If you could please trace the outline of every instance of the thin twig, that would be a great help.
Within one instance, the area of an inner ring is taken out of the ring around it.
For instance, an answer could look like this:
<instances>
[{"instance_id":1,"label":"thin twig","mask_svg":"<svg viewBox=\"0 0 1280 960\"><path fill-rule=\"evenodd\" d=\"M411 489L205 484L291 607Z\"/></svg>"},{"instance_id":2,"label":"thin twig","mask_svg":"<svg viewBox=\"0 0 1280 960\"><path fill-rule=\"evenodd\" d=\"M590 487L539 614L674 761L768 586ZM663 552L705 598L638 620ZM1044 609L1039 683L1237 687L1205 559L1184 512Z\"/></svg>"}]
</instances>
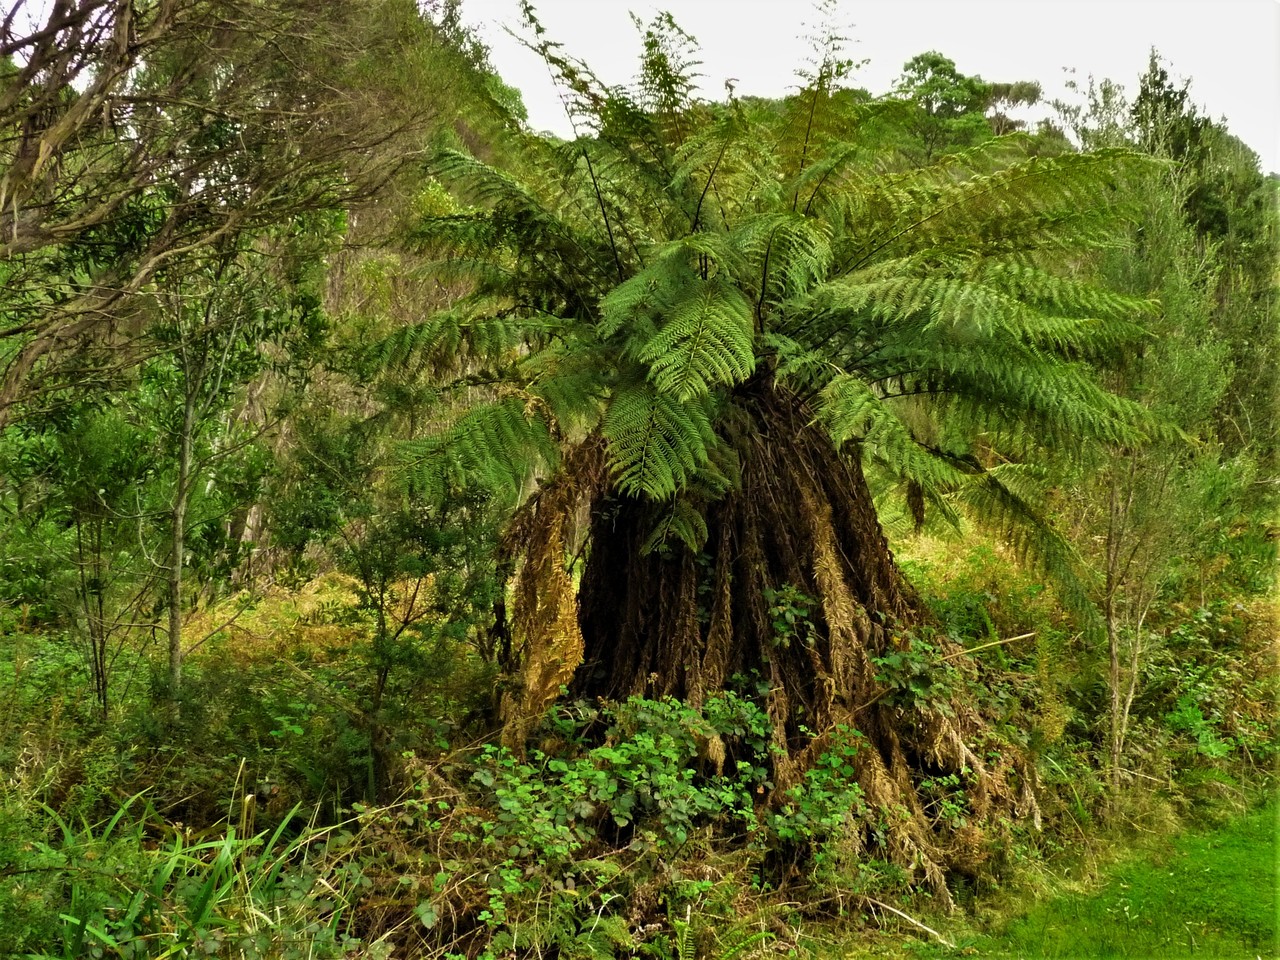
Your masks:
<instances>
[{"instance_id":1,"label":"thin twig","mask_svg":"<svg viewBox=\"0 0 1280 960\"><path fill-rule=\"evenodd\" d=\"M1018 640L1027 639L1036 635L1035 631L1021 635L994 641L971 648L967 648L940 658L937 662L939 663L954 659L960 656L993 647L1010 643ZM869 700L853 709L855 714L873 705L891 692L893 688L887 687Z\"/></svg>"},{"instance_id":2,"label":"thin twig","mask_svg":"<svg viewBox=\"0 0 1280 960\"><path fill-rule=\"evenodd\" d=\"M989 642L970 648L966 648L954 653L940 658L939 662L944 662L959 657L963 655L1033 637L1037 634L1034 630L1033 632Z\"/></svg>"},{"instance_id":3,"label":"thin twig","mask_svg":"<svg viewBox=\"0 0 1280 960\"><path fill-rule=\"evenodd\" d=\"M864 895L863 899L868 903L892 913L931 935L949 948L956 949L956 945L938 932L903 912L887 904Z\"/></svg>"}]
</instances>

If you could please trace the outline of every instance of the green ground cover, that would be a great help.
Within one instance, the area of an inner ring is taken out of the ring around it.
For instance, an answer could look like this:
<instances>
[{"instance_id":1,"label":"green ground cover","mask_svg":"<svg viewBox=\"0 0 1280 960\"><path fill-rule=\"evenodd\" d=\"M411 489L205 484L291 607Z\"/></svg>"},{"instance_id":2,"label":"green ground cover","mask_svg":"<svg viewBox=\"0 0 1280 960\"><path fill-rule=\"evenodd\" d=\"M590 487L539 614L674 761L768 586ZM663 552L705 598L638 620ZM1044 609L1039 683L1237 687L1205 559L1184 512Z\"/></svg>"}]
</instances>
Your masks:
<instances>
[{"instance_id":1,"label":"green ground cover","mask_svg":"<svg viewBox=\"0 0 1280 960\"><path fill-rule=\"evenodd\" d=\"M958 942L958 946L985 957L1068 960L1197 957L1219 959L1280 957L1280 942L1277 938L1277 829L1280 804L1273 800L1266 806L1211 830L1193 833L1163 843L1108 870L1101 888L1089 893L1073 893L1042 901L992 935Z\"/></svg>"}]
</instances>

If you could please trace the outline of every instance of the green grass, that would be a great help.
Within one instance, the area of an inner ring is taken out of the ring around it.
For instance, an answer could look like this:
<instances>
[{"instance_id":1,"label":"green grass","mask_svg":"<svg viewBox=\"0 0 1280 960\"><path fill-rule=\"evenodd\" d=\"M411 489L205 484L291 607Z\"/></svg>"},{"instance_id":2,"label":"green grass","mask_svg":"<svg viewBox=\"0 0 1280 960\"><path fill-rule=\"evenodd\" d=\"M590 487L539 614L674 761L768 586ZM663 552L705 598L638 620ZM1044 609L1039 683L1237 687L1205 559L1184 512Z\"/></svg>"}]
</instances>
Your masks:
<instances>
[{"instance_id":1,"label":"green grass","mask_svg":"<svg viewBox=\"0 0 1280 960\"><path fill-rule=\"evenodd\" d=\"M1019 908L1008 901L988 905L987 915L997 917L979 934L971 917L920 916L955 944L955 950L903 924L888 923L880 935L864 932L852 941L822 946L816 955L833 960L875 957L896 960L950 960L957 957L1009 960L1155 960L1186 958L1205 960L1273 960L1280 957L1277 904L1280 863L1277 859L1277 835L1280 828L1280 801L1274 800L1215 829L1205 829L1150 843L1123 856L1102 872L1092 892L1062 892Z\"/></svg>"},{"instance_id":2,"label":"green grass","mask_svg":"<svg viewBox=\"0 0 1280 960\"><path fill-rule=\"evenodd\" d=\"M1277 817L1280 807L1274 800L1266 807L1235 820L1214 831L1187 835L1110 870L1104 887L1095 893L1066 895L1042 902L1009 924L997 935L974 944L980 955L992 957L1041 958L1162 958L1197 957L1215 960L1280 956L1280 943L1277 939Z\"/></svg>"}]
</instances>

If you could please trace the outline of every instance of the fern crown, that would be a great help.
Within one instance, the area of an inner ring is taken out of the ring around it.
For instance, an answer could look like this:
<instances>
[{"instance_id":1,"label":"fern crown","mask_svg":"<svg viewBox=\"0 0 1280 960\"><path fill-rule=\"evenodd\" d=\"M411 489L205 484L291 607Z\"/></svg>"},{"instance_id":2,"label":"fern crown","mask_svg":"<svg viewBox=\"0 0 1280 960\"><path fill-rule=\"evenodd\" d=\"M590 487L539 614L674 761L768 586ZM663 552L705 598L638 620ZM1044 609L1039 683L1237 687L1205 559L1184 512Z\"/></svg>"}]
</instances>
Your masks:
<instances>
[{"instance_id":1,"label":"fern crown","mask_svg":"<svg viewBox=\"0 0 1280 960\"><path fill-rule=\"evenodd\" d=\"M472 204L466 211L425 221L418 239L452 273L463 273L471 291L448 311L406 329L380 347L387 362L429 362L502 387L413 453L422 470L465 469L515 494L524 479L554 470L558 448L591 436L603 436L617 493L666 502L714 494L733 482L725 420L753 389L792 391L838 444L921 488L936 503L994 461L1026 460L1043 444L1135 443L1151 428L1140 408L1101 389L1089 362L1140 336L1155 304L1099 289L1086 279L1094 250L1115 240L1124 182L1145 160L1118 151L1038 157L1025 136L1001 137L918 170L905 168L884 145L896 106L831 88L830 73L819 70L806 90L782 103L694 103L686 38L662 19L650 28L640 90L609 89L547 42L538 47L563 80L584 132L568 143L524 136L519 172L503 171L456 150L439 151L434 171Z\"/></svg>"}]
</instances>

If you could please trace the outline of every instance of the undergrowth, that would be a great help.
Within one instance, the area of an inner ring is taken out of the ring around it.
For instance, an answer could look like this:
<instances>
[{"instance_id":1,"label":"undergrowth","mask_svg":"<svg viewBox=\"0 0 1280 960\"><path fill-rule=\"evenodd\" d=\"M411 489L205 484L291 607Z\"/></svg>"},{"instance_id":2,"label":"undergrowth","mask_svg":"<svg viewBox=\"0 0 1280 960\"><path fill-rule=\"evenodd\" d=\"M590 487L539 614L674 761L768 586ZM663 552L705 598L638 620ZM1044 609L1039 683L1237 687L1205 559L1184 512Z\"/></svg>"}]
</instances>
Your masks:
<instances>
[{"instance_id":1,"label":"undergrowth","mask_svg":"<svg viewBox=\"0 0 1280 960\"><path fill-rule=\"evenodd\" d=\"M1267 606L1209 598L1203 606L1164 605L1134 708L1123 795L1109 797L1100 770L1104 688L1096 654L1073 632L1051 593L990 549L927 553L904 563L931 612L930 621L873 664L885 703L913 710L943 709L959 689L992 719L1000 738L974 747L992 764L1002 751L1022 751L1041 813L976 835L965 776L921 769L913 777L925 820L938 835L976 836L973 868L946 878L960 914L951 917L885 850L894 811L869 803L858 780L869 742L853 727L827 732L807 773L787 790L776 790L770 775L771 725L759 677L741 676L698 708L672 699L566 702L549 712L520 752L497 745L492 672L466 635L432 629L405 635L408 650L385 680L395 706L372 712L363 615L334 584L265 597L189 661L184 700L173 710L144 650L127 674L106 722L78 706L85 673L73 646L9 623L0 650L0 955L43 957L649 957L674 960L779 952L810 956L866 927L881 927L924 948L931 936L892 910L945 930L990 931L1010 899L1060 890L1065 874L1097 880L1097 837L1121 847L1145 830L1172 834L1205 810L1237 807L1265 783L1275 757L1275 667ZM1113 898L1100 907L1086 897L1044 924L1119 922L1124 906ZM1205 917L1191 876L1175 898L1142 908L1135 930L1157 913ZM780 635L804 632L803 597L774 597ZM1171 871L1209 855L1163 853ZM1214 944L1213 920L1192 931L1198 944ZM1217 850L1244 863L1246 847L1227 843Z\"/></svg>"}]
</instances>

